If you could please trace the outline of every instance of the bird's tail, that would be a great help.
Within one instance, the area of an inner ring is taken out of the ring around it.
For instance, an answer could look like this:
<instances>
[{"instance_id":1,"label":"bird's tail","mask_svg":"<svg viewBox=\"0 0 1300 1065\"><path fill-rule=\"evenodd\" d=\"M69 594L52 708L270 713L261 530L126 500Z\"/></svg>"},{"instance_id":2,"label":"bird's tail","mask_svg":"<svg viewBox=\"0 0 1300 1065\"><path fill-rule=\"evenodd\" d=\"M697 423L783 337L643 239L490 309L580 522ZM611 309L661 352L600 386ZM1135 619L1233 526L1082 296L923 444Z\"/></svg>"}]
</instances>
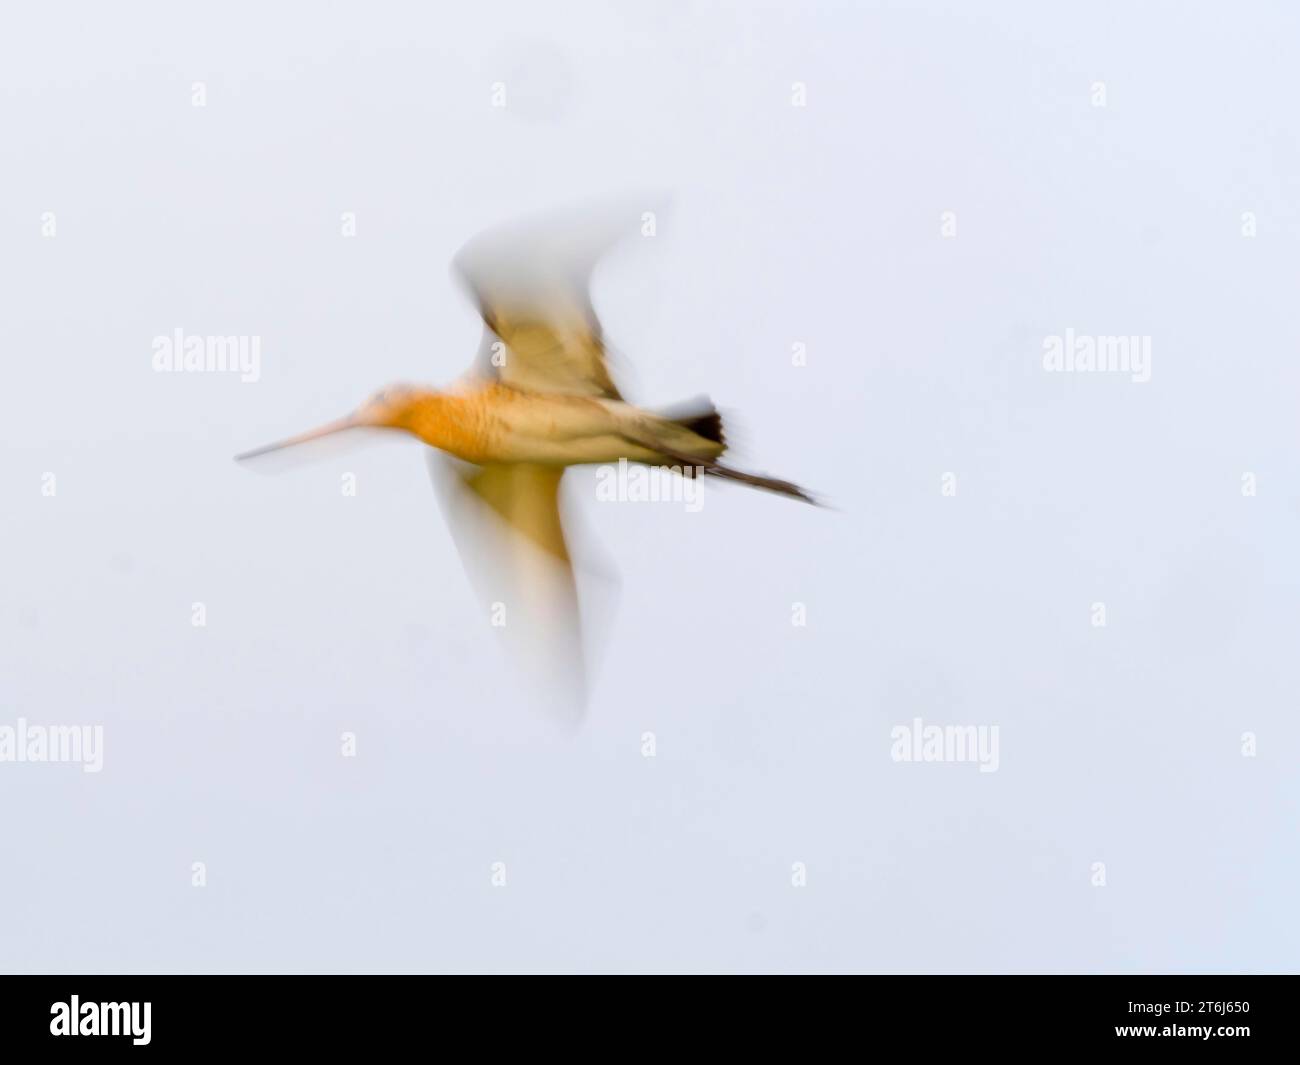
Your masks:
<instances>
[{"instance_id":1,"label":"bird's tail","mask_svg":"<svg viewBox=\"0 0 1300 1065\"><path fill-rule=\"evenodd\" d=\"M706 475L739 482L815 505L821 505L818 499L806 490L793 483L764 475L744 472L718 463L704 466Z\"/></svg>"},{"instance_id":2,"label":"bird's tail","mask_svg":"<svg viewBox=\"0 0 1300 1065\"><path fill-rule=\"evenodd\" d=\"M723 464L720 459L728 447L722 417L708 397L698 398L658 413L671 432L655 432L653 442L646 440L674 464L680 464L685 476L694 477L697 470L702 470L705 475L738 482L817 505L819 500L794 483L760 474L748 473Z\"/></svg>"},{"instance_id":3,"label":"bird's tail","mask_svg":"<svg viewBox=\"0 0 1300 1065\"><path fill-rule=\"evenodd\" d=\"M703 406L691 408L689 412L669 413L665 417L704 439L719 445L725 450L727 446L722 416L706 398Z\"/></svg>"},{"instance_id":4,"label":"bird's tail","mask_svg":"<svg viewBox=\"0 0 1300 1065\"><path fill-rule=\"evenodd\" d=\"M684 429L710 443L719 446L705 449L715 458L721 455L727 448L723 419L715 406L707 396L701 396L658 412L663 420Z\"/></svg>"}]
</instances>

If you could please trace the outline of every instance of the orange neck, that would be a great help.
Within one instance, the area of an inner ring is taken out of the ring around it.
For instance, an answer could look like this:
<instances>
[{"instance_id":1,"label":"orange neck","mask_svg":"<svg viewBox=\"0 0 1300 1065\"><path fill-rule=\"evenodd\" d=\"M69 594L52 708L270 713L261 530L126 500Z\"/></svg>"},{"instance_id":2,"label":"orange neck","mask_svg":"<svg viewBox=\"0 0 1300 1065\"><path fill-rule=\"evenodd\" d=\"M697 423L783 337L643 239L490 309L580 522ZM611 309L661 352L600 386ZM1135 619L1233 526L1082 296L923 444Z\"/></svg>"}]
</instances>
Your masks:
<instances>
[{"instance_id":1,"label":"orange neck","mask_svg":"<svg viewBox=\"0 0 1300 1065\"><path fill-rule=\"evenodd\" d=\"M472 397L431 391L414 393L396 410L392 412L389 427L405 430L429 445L469 461L481 461L474 457L483 455L483 423Z\"/></svg>"}]
</instances>

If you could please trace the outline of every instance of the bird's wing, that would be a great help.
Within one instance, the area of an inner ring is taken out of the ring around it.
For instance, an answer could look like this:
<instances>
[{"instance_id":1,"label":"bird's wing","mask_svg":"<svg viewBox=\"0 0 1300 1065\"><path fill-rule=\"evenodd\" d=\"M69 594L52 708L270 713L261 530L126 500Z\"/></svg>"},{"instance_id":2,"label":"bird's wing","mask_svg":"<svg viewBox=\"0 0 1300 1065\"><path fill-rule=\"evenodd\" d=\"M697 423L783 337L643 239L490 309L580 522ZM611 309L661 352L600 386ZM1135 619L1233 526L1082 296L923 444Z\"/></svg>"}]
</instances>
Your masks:
<instances>
[{"instance_id":1,"label":"bird's wing","mask_svg":"<svg viewBox=\"0 0 1300 1065\"><path fill-rule=\"evenodd\" d=\"M492 510L513 532L547 553L553 559L567 566L570 562L559 505L559 487L564 468L522 464L494 464L477 467L461 477L465 487Z\"/></svg>"},{"instance_id":2,"label":"bird's wing","mask_svg":"<svg viewBox=\"0 0 1300 1065\"><path fill-rule=\"evenodd\" d=\"M475 590L496 615L492 620L534 701L563 723L575 727L584 713L586 676L577 588L565 535L561 494L562 469L520 464L470 466L429 450L430 469L459 552Z\"/></svg>"},{"instance_id":3,"label":"bird's wing","mask_svg":"<svg viewBox=\"0 0 1300 1065\"><path fill-rule=\"evenodd\" d=\"M633 206L596 211L563 213L487 231L472 239L455 257L452 269L467 289L485 322L485 334L475 371L522 390L621 398L610 372L601 326L589 299L590 277L602 254L622 236L633 231L641 216Z\"/></svg>"}]
</instances>

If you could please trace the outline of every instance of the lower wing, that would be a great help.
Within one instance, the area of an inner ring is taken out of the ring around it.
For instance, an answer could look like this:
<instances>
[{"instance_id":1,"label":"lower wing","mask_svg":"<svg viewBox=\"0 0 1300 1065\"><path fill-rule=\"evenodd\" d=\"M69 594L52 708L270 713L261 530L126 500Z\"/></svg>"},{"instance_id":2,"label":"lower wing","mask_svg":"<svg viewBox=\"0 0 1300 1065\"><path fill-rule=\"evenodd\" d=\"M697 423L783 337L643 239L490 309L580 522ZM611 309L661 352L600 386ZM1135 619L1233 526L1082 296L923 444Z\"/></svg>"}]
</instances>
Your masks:
<instances>
[{"instance_id":1,"label":"lower wing","mask_svg":"<svg viewBox=\"0 0 1300 1065\"><path fill-rule=\"evenodd\" d=\"M454 540L475 590L490 606L491 620L519 669L532 699L571 728L581 721L585 708L586 685L580 612L573 568L565 535L561 489L563 469L527 464L466 465L431 449L428 456L432 478L440 496Z\"/></svg>"}]
</instances>

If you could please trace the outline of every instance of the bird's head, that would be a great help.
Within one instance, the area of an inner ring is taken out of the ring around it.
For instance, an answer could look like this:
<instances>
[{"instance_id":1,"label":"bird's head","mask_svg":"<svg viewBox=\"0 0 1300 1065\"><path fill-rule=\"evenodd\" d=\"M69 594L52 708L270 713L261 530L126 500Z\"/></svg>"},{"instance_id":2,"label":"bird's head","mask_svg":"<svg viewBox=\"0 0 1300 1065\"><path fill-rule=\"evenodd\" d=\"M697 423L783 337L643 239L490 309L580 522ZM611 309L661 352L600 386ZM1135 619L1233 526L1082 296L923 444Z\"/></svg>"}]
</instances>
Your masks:
<instances>
[{"instance_id":1,"label":"bird's head","mask_svg":"<svg viewBox=\"0 0 1300 1065\"><path fill-rule=\"evenodd\" d=\"M405 384L396 384L376 391L363 402L351 416L358 425L376 428L405 428L410 413L422 397L429 394L428 390Z\"/></svg>"}]
</instances>

